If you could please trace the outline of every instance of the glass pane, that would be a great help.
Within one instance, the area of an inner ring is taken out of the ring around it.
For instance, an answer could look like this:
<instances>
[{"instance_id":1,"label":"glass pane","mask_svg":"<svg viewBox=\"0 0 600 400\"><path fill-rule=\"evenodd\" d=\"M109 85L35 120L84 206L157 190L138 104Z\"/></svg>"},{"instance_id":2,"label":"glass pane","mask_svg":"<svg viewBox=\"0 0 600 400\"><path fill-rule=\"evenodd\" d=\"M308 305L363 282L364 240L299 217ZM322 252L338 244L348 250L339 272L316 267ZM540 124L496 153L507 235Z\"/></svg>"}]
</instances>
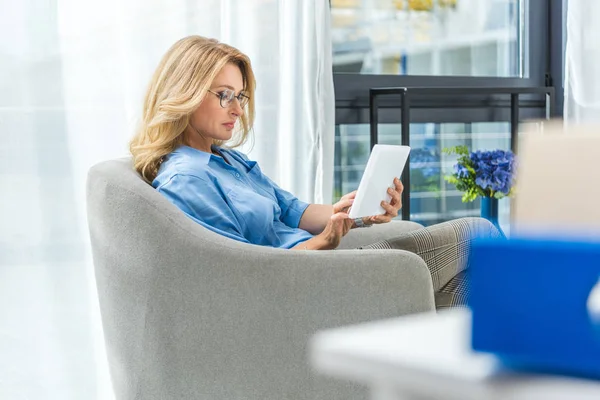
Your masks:
<instances>
[{"instance_id":1,"label":"glass pane","mask_svg":"<svg viewBox=\"0 0 600 400\"><path fill-rule=\"evenodd\" d=\"M411 149L410 171L411 175L410 198L411 219L426 226L456 218L480 215L479 200L469 203L462 203L462 192L457 191L455 187L445 182L444 176L452 173L456 157L443 154L443 148L459 145L466 145L472 150L510 149L510 123L445 123L443 124L411 124ZM357 189L369 156L369 124L337 125L336 136L334 190L334 197L336 201L344 194ZM379 124L379 142L383 144L401 144L401 128L399 124ZM499 221L505 233L509 233L509 225L510 199L501 199L499 203Z\"/></svg>"},{"instance_id":2,"label":"glass pane","mask_svg":"<svg viewBox=\"0 0 600 400\"><path fill-rule=\"evenodd\" d=\"M522 38L528 27L523 25L527 0L331 0L333 59L333 72L342 73L423 75L523 77Z\"/></svg>"}]
</instances>

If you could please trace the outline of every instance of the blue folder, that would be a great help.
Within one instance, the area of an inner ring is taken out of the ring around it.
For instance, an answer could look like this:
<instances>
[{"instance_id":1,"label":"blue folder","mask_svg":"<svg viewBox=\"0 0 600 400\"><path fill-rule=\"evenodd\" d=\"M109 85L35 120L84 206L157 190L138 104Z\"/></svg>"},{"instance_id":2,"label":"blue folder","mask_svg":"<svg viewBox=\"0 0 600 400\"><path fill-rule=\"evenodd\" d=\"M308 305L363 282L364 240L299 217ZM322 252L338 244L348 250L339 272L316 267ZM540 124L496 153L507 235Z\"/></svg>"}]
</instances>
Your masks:
<instances>
[{"instance_id":1,"label":"blue folder","mask_svg":"<svg viewBox=\"0 0 600 400\"><path fill-rule=\"evenodd\" d=\"M600 273L600 243L559 240L551 241L520 239L479 241L474 244L471 256L469 305L472 311L472 346L474 350L496 354L508 368L536 372L564 374L600 378L600 328L588 312L587 303L592 288L597 284Z\"/></svg>"}]
</instances>

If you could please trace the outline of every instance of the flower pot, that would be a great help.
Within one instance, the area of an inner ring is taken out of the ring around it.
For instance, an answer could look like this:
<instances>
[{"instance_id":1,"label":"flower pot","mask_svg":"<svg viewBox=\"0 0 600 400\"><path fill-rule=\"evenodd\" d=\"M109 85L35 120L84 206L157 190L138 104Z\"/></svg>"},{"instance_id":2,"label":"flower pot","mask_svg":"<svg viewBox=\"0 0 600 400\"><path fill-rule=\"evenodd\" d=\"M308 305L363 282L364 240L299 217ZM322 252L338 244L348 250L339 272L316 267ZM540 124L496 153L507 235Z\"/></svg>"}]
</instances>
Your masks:
<instances>
[{"instance_id":1,"label":"flower pot","mask_svg":"<svg viewBox=\"0 0 600 400\"><path fill-rule=\"evenodd\" d=\"M492 223L499 231L503 236L505 236L498 222L498 199L491 197L481 197L480 200L481 213L481 217L486 219Z\"/></svg>"}]
</instances>

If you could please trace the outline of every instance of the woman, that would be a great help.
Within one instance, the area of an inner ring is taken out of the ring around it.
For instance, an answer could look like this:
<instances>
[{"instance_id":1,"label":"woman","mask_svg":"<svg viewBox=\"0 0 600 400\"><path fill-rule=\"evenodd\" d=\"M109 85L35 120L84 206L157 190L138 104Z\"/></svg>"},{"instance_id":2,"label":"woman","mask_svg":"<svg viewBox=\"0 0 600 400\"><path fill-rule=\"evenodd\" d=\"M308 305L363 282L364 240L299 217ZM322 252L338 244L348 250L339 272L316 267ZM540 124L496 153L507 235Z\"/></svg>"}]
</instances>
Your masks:
<instances>
[{"instance_id":1,"label":"woman","mask_svg":"<svg viewBox=\"0 0 600 400\"><path fill-rule=\"evenodd\" d=\"M318 250L335 249L350 229L388 222L399 214L403 185L397 178L389 190L391 201L381 203L386 214L353 220L346 214L354 200L355 192L346 195L333 205L306 204L279 187L262 173L257 163L233 149L246 141L253 123L255 80L249 58L234 47L195 35L180 40L168 50L158 67L146 93L142 123L130 146L136 170L163 195L191 218L208 229L233 239L247 243L297 250ZM437 307L465 304L464 272L469 241L476 237L499 235L493 226L483 219L462 219L425 228L367 247L404 249L419 254L428 265L432 274Z\"/></svg>"}]
</instances>

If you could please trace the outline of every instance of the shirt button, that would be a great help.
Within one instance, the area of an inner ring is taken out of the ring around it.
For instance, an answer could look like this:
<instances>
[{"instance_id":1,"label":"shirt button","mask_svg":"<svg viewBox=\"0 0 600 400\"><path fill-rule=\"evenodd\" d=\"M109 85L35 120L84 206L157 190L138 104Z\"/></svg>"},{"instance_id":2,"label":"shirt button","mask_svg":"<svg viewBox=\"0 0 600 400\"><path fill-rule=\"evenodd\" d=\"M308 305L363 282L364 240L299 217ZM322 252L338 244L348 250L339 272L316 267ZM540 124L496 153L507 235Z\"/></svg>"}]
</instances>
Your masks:
<instances>
[{"instance_id":1,"label":"shirt button","mask_svg":"<svg viewBox=\"0 0 600 400\"><path fill-rule=\"evenodd\" d=\"M239 173L235 173L235 177L238 178L240 178L240 174Z\"/></svg>"}]
</instances>

